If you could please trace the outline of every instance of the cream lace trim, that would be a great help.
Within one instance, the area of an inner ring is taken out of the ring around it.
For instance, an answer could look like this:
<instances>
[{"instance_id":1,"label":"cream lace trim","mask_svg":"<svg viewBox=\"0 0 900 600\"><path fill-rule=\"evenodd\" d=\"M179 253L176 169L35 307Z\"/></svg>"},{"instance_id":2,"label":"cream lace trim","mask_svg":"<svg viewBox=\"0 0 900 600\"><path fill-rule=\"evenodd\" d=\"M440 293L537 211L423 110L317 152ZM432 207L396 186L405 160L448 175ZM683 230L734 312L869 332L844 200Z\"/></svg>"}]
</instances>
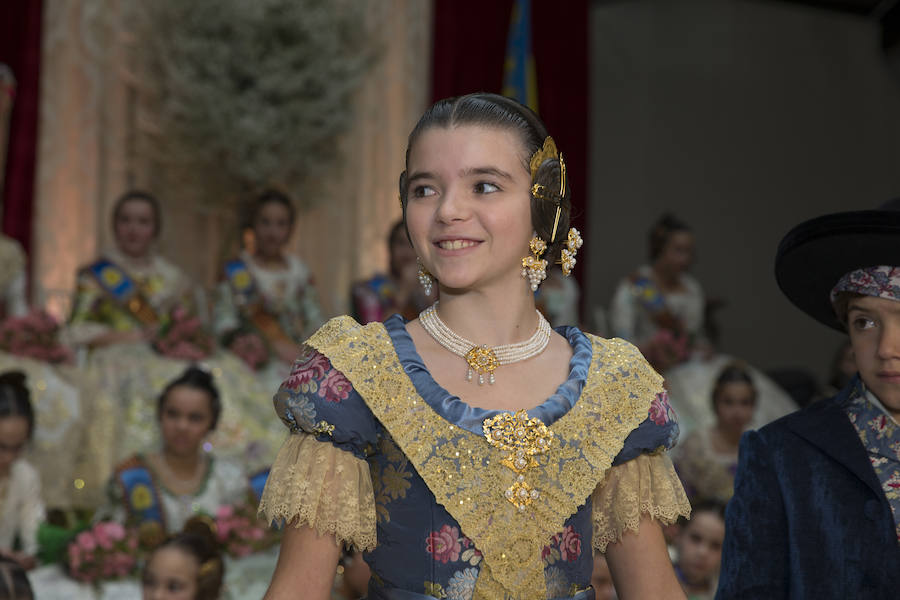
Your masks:
<instances>
[{"instance_id":1,"label":"cream lace trim","mask_svg":"<svg viewBox=\"0 0 900 600\"><path fill-rule=\"evenodd\" d=\"M578 403L552 426L554 437L551 451L539 457L537 466L529 471L529 479L541 494L522 514L505 498L504 491L514 482L515 474L500 463L505 454L488 443L483 437L464 430L443 419L419 396L399 361L386 329L379 322L361 326L347 316L330 320L307 343L325 355L351 382L427 484L439 504L443 505L484 555L474 598L543 598L546 592L541 550L601 482L628 434L647 417L651 402L662 389L662 378L652 370L636 349L626 342L592 337L594 356L587 382Z\"/></svg>"},{"instance_id":2,"label":"cream lace trim","mask_svg":"<svg viewBox=\"0 0 900 600\"><path fill-rule=\"evenodd\" d=\"M608 544L618 542L628 529L637 533L643 515L648 515L664 524L673 524L679 516L689 517L691 512L690 504L668 455L662 451L652 454L644 454L610 469L605 478L592 495L593 547L600 552L605 552Z\"/></svg>"},{"instance_id":3,"label":"cream lace trim","mask_svg":"<svg viewBox=\"0 0 900 600\"><path fill-rule=\"evenodd\" d=\"M269 474L258 511L269 521L290 523L297 527L308 526L316 529L318 533L334 535L338 543L347 543L359 550L372 550L376 545L374 493L368 463L328 442L320 442L313 435L300 432L289 435L279 452Z\"/></svg>"}]
</instances>

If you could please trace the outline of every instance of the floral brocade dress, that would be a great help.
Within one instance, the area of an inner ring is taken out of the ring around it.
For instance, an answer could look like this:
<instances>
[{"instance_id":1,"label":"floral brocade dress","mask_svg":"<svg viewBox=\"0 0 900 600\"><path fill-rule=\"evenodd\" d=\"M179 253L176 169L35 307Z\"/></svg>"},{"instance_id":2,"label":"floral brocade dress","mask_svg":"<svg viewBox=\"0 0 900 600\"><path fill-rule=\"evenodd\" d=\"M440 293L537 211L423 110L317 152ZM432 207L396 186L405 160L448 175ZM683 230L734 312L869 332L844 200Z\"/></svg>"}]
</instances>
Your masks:
<instances>
[{"instance_id":1,"label":"floral brocade dress","mask_svg":"<svg viewBox=\"0 0 900 600\"><path fill-rule=\"evenodd\" d=\"M373 573L368 591L371 599L591 599L592 549L602 552L628 530L636 530L645 514L668 524L691 509L665 450L673 444L679 431L658 376L629 343L589 336L572 327L558 329L574 347L568 378L551 397L535 408L514 413L471 407L436 384L419 356L400 316L362 327L346 316L331 320L312 337L275 397L276 411L292 432L276 459L259 507L269 520L307 525L363 550Z\"/></svg>"}]
</instances>

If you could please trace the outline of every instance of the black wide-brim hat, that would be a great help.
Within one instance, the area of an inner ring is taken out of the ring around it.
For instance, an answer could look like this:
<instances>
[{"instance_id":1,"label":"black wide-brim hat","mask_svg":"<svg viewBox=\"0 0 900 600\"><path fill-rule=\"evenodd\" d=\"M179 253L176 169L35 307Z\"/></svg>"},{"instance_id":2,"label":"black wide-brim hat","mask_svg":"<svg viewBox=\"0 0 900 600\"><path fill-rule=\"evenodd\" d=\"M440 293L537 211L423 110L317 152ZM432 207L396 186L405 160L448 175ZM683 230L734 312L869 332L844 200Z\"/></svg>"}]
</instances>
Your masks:
<instances>
[{"instance_id":1,"label":"black wide-brim hat","mask_svg":"<svg viewBox=\"0 0 900 600\"><path fill-rule=\"evenodd\" d=\"M900 210L868 210L830 214L801 223L788 232L779 244L775 262L775 276L781 290L795 306L825 325L841 331L846 330L835 314L830 301L830 292L843 275L857 269L883 265L900 267Z\"/></svg>"}]
</instances>

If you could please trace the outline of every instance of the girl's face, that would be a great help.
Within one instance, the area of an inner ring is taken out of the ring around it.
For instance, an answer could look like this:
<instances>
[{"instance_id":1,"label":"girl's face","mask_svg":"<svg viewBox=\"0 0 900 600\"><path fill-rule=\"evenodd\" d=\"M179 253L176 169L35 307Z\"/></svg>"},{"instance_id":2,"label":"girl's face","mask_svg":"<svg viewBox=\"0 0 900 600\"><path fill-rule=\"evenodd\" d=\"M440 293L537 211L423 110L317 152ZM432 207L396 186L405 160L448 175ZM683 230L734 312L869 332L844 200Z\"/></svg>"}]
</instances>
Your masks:
<instances>
[{"instance_id":1,"label":"girl's face","mask_svg":"<svg viewBox=\"0 0 900 600\"><path fill-rule=\"evenodd\" d=\"M179 385L169 390L163 402L160 417L160 425L163 442L167 451L178 456L188 456L197 454L204 438L211 428L213 419L210 396L206 391L183 385Z\"/></svg>"},{"instance_id":2,"label":"girl's face","mask_svg":"<svg viewBox=\"0 0 900 600\"><path fill-rule=\"evenodd\" d=\"M144 571L142 585L142 600L192 600L196 597L199 566L196 558L191 554L179 548L170 546L159 549L154 552Z\"/></svg>"},{"instance_id":3,"label":"girl's face","mask_svg":"<svg viewBox=\"0 0 900 600\"><path fill-rule=\"evenodd\" d=\"M683 525L676 539L676 546L678 550L679 560L678 565L689 584L697 584L712 578L718 570L721 560L721 551L725 533L725 524L721 517L713 512L706 511L697 513L687 523Z\"/></svg>"},{"instance_id":4,"label":"girl's face","mask_svg":"<svg viewBox=\"0 0 900 600\"><path fill-rule=\"evenodd\" d=\"M253 228L257 252L264 256L274 257L280 255L282 249L289 240L292 226L289 208L278 202L265 202L257 211L253 224Z\"/></svg>"},{"instance_id":5,"label":"girl's face","mask_svg":"<svg viewBox=\"0 0 900 600\"><path fill-rule=\"evenodd\" d=\"M155 237L157 227L153 205L143 200L136 199L127 201L120 206L114 220L114 235L118 248L127 256L139 258L146 256Z\"/></svg>"},{"instance_id":6,"label":"girl's face","mask_svg":"<svg viewBox=\"0 0 900 600\"><path fill-rule=\"evenodd\" d=\"M719 386L715 402L715 412L719 426L729 431L742 432L748 427L753 417L755 406L755 393L753 388L749 383L734 381Z\"/></svg>"},{"instance_id":7,"label":"girl's face","mask_svg":"<svg viewBox=\"0 0 900 600\"><path fill-rule=\"evenodd\" d=\"M438 279L443 290L483 289L494 286L520 285L523 291L528 287L521 277L521 259L528 254L528 243L533 233L530 210L531 176L525 165L525 149L516 133L504 129L468 125L450 128L436 127L425 130L411 148L408 168L409 182L407 222L414 248L427 269Z\"/></svg>"},{"instance_id":8,"label":"girl's face","mask_svg":"<svg viewBox=\"0 0 900 600\"><path fill-rule=\"evenodd\" d=\"M27 443L29 436L29 424L25 417L17 415L0 417L0 475L7 475L12 464L22 453Z\"/></svg>"},{"instance_id":9,"label":"girl's face","mask_svg":"<svg viewBox=\"0 0 900 600\"><path fill-rule=\"evenodd\" d=\"M679 274L686 272L692 265L694 258L694 248L695 244L693 234L688 231L676 231L670 234L664 245L660 254L656 260L656 264L668 272Z\"/></svg>"}]
</instances>

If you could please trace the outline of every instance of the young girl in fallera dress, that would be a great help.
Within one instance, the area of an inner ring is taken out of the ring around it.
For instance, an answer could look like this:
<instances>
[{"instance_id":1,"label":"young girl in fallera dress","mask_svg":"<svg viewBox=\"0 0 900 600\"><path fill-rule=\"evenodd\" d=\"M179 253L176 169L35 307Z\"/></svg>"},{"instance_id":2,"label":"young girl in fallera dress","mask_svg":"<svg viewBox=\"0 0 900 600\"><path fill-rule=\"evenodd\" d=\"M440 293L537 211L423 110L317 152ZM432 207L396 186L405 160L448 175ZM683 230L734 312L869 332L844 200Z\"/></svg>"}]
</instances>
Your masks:
<instances>
[{"instance_id":1,"label":"young girl in fallera dress","mask_svg":"<svg viewBox=\"0 0 900 600\"><path fill-rule=\"evenodd\" d=\"M631 344L597 338L568 326L552 332L535 309L534 289L559 260L568 273L581 238L569 228L570 196L563 159L539 119L528 109L502 96L478 94L438 102L425 113L410 136L406 170L400 177L400 197L409 236L423 266L422 281L440 288L440 301L409 323L398 316L362 327L346 316L330 321L311 338L275 398L277 413L292 431L275 462L260 508L272 521L289 523L267 599L292 599L301 588L306 598L326 598L342 541L363 550L372 571L368 598L530 599L591 597L592 548L605 552L621 598L684 598L669 561L660 525L690 512L688 502L665 451L678 433L659 378Z\"/></svg>"},{"instance_id":2,"label":"young girl in fallera dress","mask_svg":"<svg viewBox=\"0 0 900 600\"><path fill-rule=\"evenodd\" d=\"M22 455L34 431L34 415L25 381L25 376L19 372L7 372L0 375L0 555L13 560L26 569L32 569L36 564L35 555L38 549L37 536L38 526L46 519L39 474Z\"/></svg>"}]
</instances>

